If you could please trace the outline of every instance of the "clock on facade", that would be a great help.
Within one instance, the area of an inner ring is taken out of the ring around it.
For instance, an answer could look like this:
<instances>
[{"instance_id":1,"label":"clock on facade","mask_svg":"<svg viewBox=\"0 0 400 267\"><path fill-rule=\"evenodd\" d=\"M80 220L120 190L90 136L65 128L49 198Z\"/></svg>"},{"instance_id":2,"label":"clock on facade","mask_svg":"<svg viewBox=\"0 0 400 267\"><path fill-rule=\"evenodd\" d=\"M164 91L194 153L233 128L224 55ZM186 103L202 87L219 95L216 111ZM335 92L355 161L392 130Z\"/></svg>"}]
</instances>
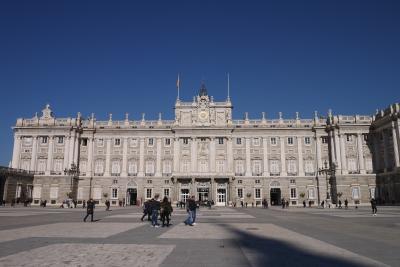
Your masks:
<instances>
[{"instance_id":1,"label":"clock on facade","mask_svg":"<svg viewBox=\"0 0 400 267\"><path fill-rule=\"evenodd\" d=\"M199 117L200 121L204 121L203 122L207 120L208 118L208 112L204 111L202 111L199 113Z\"/></svg>"}]
</instances>

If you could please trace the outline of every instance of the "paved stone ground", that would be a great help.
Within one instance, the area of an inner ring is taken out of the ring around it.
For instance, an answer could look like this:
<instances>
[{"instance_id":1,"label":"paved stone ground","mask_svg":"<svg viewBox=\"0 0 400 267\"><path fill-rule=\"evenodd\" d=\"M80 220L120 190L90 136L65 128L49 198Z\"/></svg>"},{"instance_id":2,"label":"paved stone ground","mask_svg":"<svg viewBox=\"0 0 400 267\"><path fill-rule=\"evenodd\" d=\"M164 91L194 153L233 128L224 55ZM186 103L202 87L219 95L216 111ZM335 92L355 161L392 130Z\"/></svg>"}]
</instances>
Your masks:
<instances>
[{"instance_id":1,"label":"paved stone ground","mask_svg":"<svg viewBox=\"0 0 400 267\"><path fill-rule=\"evenodd\" d=\"M153 228L146 222L140 222L141 209L136 207L118 208L106 212L103 208L96 209L95 222L81 222L85 213L83 209L21 208L0 207L0 266L169 266L173 267L184 266L400 266L400 207L378 207L378 216L374 217L366 207L343 209L290 208L284 209L273 207L268 209L254 208L227 208L199 209L196 227L185 226L182 222L186 216L185 210L175 209L171 227Z\"/></svg>"}]
</instances>

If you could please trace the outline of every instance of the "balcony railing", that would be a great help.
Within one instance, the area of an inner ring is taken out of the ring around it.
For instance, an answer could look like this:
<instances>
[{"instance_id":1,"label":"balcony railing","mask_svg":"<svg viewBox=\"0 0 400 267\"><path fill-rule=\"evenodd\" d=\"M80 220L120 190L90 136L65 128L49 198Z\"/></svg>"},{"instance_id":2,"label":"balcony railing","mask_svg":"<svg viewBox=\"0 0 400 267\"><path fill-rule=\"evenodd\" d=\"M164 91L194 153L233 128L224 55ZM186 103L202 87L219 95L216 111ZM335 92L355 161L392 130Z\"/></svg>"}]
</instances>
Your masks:
<instances>
[{"instance_id":1,"label":"balcony railing","mask_svg":"<svg viewBox=\"0 0 400 267\"><path fill-rule=\"evenodd\" d=\"M286 175L291 176L297 176L297 172L288 172L288 174Z\"/></svg>"},{"instance_id":2,"label":"balcony railing","mask_svg":"<svg viewBox=\"0 0 400 267\"><path fill-rule=\"evenodd\" d=\"M255 176L261 176L262 174L263 173L253 172L252 175Z\"/></svg>"},{"instance_id":3,"label":"balcony railing","mask_svg":"<svg viewBox=\"0 0 400 267\"><path fill-rule=\"evenodd\" d=\"M104 173L94 173L94 176L104 176Z\"/></svg>"},{"instance_id":4,"label":"balcony railing","mask_svg":"<svg viewBox=\"0 0 400 267\"><path fill-rule=\"evenodd\" d=\"M154 176L154 173L145 173L145 176Z\"/></svg>"},{"instance_id":5,"label":"balcony railing","mask_svg":"<svg viewBox=\"0 0 400 267\"><path fill-rule=\"evenodd\" d=\"M244 173L242 172L238 172L240 173L235 173L235 176L244 176Z\"/></svg>"},{"instance_id":6,"label":"balcony railing","mask_svg":"<svg viewBox=\"0 0 400 267\"><path fill-rule=\"evenodd\" d=\"M111 173L111 176L120 176L120 173Z\"/></svg>"},{"instance_id":7,"label":"balcony railing","mask_svg":"<svg viewBox=\"0 0 400 267\"><path fill-rule=\"evenodd\" d=\"M315 176L315 172L307 172L306 171L305 176Z\"/></svg>"},{"instance_id":8,"label":"balcony railing","mask_svg":"<svg viewBox=\"0 0 400 267\"><path fill-rule=\"evenodd\" d=\"M128 173L128 176L137 176L137 173Z\"/></svg>"},{"instance_id":9,"label":"balcony railing","mask_svg":"<svg viewBox=\"0 0 400 267\"><path fill-rule=\"evenodd\" d=\"M272 172L271 171L270 176L279 176L280 174L280 172Z\"/></svg>"}]
</instances>

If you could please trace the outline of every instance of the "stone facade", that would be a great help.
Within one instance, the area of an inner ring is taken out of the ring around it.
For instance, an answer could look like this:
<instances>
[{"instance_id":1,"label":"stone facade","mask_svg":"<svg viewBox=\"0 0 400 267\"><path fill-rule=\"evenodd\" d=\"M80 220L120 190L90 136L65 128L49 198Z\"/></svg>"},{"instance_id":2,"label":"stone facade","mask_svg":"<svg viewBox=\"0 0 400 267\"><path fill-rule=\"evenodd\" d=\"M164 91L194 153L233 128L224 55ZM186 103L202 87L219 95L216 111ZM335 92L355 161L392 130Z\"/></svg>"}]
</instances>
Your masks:
<instances>
[{"instance_id":1,"label":"stone facade","mask_svg":"<svg viewBox=\"0 0 400 267\"><path fill-rule=\"evenodd\" d=\"M218 205L238 204L242 201L249 204L260 204L265 197L270 204L279 204L283 197L293 205L302 205L303 200L315 204L327 198L334 203L340 195L343 202L347 197L350 204L368 204L371 196L375 194L377 160L373 160L374 148L370 129L374 116L347 116L328 114L327 118L318 117L316 112L313 119L301 119L297 112L294 119L284 119L281 112L278 119L267 119L264 112L261 119L253 120L246 114L243 120L232 120L232 104L229 98L225 101L217 102L209 95L203 83L198 95L188 102L182 101L178 98L175 104L175 120L162 120L160 113L158 121L145 120L145 113L140 121L129 120L128 113L123 121L113 121L111 113L108 121L97 121L93 114L90 119L83 119L79 112L76 118L56 118L48 105L42 112L42 116L29 119L18 119L14 131L15 136L12 167L35 171L33 198L36 204L46 199L48 203L57 205L69 196L80 201L92 197L102 205L107 198L111 200L112 205L118 205L119 201L129 204L139 204L158 193L162 196L167 195L174 201L183 201L190 195L195 195L198 200L213 200ZM71 168L71 163L79 167L79 175L66 175L64 170ZM324 168L324 161L330 169L335 166L335 174L318 173L319 169Z\"/></svg>"}]
</instances>

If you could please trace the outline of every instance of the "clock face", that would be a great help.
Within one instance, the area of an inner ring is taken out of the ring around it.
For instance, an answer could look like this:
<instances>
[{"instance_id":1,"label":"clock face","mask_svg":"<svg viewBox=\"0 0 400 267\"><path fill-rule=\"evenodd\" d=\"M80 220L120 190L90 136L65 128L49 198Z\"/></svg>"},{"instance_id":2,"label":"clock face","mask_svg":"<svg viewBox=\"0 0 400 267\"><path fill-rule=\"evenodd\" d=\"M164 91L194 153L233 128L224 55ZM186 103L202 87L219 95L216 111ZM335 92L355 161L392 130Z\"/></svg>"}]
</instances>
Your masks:
<instances>
[{"instance_id":1,"label":"clock face","mask_svg":"<svg viewBox=\"0 0 400 267\"><path fill-rule=\"evenodd\" d=\"M199 119L202 121L206 121L208 118L208 113L205 111L201 111L199 114Z\"/></svg>"}]
</instances>

